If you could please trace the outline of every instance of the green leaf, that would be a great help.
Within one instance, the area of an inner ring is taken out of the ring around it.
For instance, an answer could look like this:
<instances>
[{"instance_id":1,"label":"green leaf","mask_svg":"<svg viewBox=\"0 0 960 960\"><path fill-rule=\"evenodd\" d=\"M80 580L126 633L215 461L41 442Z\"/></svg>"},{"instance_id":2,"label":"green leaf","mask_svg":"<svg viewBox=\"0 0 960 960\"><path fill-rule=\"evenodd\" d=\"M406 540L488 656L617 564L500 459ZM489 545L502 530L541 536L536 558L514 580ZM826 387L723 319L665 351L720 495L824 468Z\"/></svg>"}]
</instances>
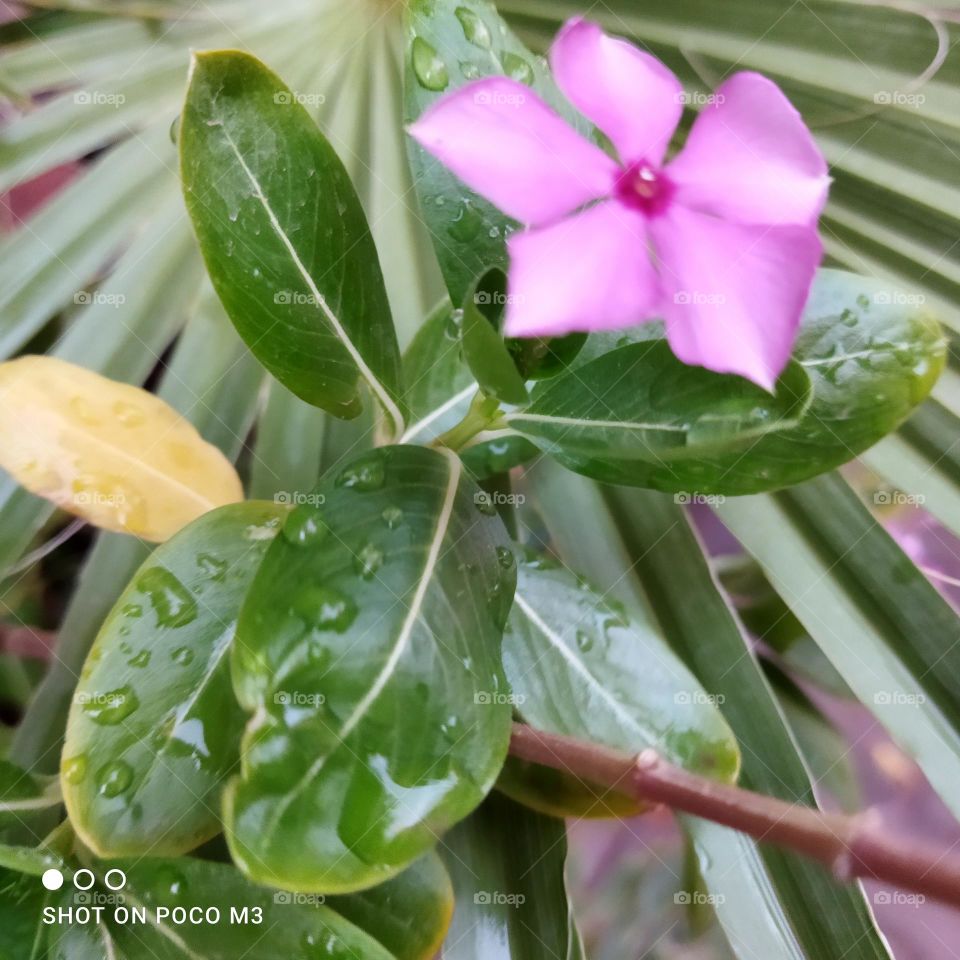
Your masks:
<instances>
[{"instance_id":1,"label":"green leaf","mask_svg":"<svg viewBox=\"0 0 960 960\"><path fill-rule=\"evenodd\" d=\"M460 334L462 316L445 301L430 314L404 355L404 379L408 387L407 399L413 421L403 437L404 442L427 443L458 424L465 416L478 387L470 370L462 360ZM483 433L461 452L464 463L475 478L482 480L494 474L504 472L538 455L538 449L526 439L516 435L498 434Z\"/></svg>"},{"instance_id":2,"label":"green leaf","mask_svg":"<svg viewBox=\"0 0 960 960\"><path fill-rule=\"evenodd\" d=\"M481 390L486 394L507 403L518 404L528 401L525 384L496 326L481 307L490 304L491 293L482 289L484 277L480 277L470 286L464 299L461 332L464 359L472 372Z\"/></svg>"},{"instance_id":3,"label":"green leaf","mask_svg":"<svg viewBox=\"0 0 960 960\"><path fill-rule=\"evenodd\" d=\"M493 794L476 813L455 828L444 841L445 857L453 882L456 906L450 931L444 947L443 960L581 960L585 955L571 915L564 883L566 840L563 821L549 818L512 802L508 798Z\"/></svg>"},{"instance_id":4,"label":"green leaf","mask_svg":"<svg viewBox=\"0 0 960 960\"><path fill-rule=\"evenodd\" d=\"M398 406L399 353L377 255L361 205L340 159L284 82L253 57L235 50L196 55L180 131L182 177L187 206L214 286L234 324L255 355L278 380L301 398L343 418L354 418L361 410L359 383L364 380L388 416L391 431L401 433L404 419Z\"/></svg>"},{"instance_id":5,"label":"green leaf","mask_svg":"<svg viewBox=\"0 0 960 960\"><path fill-rule=\"evenodd\" d=\"M844 463L894 429L928 393L944 365L945 343L937 323L928 313L877 298L884 284L837 271L823 270L814 287L794 355L772 397L746 380L685 366L673 357L665 341L645 341L621 347L550 381L534 398L529 408L506 415L508 423L572 470L609 482L676 492L737 495L773 489L804 480Z\"/></svg>"},{"instance_id":6,"label":"green leaf","mask_svg":"<svg viewBox=\"0 0 960 960\"><path fill-rule=\"evenodd\" d=\"M506 74L529 85L576 126L585 127L556 89L544 60L533 56L500 19L495 6L485 0L411 0L405 14L408 39L405 68L405 117L410 123L443 94L479 77ZM425 222L433 238L436 254L453 303L462 303L474 279L492 267L506 267L506 239L517 225L485 200L471 191L439 162L411 141L409 147L410 163Z\"/></svg>"},{"instance_id":7,"label":"green leaf","mask_svg":"<svg viewBox=\"0 0 960 960\"><path fill-rule=\"evenodd\" d=\"M831 475L775 495L731 500L718 507L719 516L763 567L772 584L853 690L907 752L914 756L946 804L956 811L960 806L955 786L960 775L960 650L956 645L957 615L912 561L876 521L840 476Z\"/></svg>"},{"instance_id":8,"label":"green leaf","mask_svg":"<svg viewBox=\"0 0 960 960\"><path fill-rule=\"evenodd\" d=\"M653 617L670 644L707 690L723 700L722 710L740 745L743 762L740 784L794 802L813 801L808 776L770 690L721 592L683 511L662 495L626 489L605 491L544 461L535 471L538 502L557 551L567 563L583 564L599 587L625 602L630 612ZM848 956L868 960L887 956L859 889L839 885L826 870L802 858L763 846L736 831L694 818L682 819L696 846L703 876L710 891L723 897L717 904L717 915L735 951L740 957L788 958Z\"/></svg>"},{"instance_id":9,"label":"green leaf","mask_svg":"<svg viewBox=\"0 0 960 960\"><path fill-rule=\"evenodd\" d=\"M241 605L258 566L287 511L285 507L255 500L210 511L156 550L140 568L107 617L92 648L73 699L61 766L62 783L72 824L87 845L101 856L145 854L170 856L188 851L219 832L220 791L228 776L236 771L244 716L233 695L228 658Z\"/></svg>"},{"instance_id":10,"label":"green leaf","mask_svg":"<svg viewBox=\"0 0 960 960\"><path fill-rule=\"evenodd\" d=\"M366 888L393 875L432 846L438 834L472 810L490 789L506 755L510 715L499 656L500 637L514 591L515 568L504 528L454 455L417 446L382 447L355 460L317 487L312 503L294 509L266 556L242 612L233 654L234 684L242 705L254 715L244 738L242 776L228 788L225 818L233 857L254 880L295 889L336 893Z\"/></svg>"},{"instance_id":11,"label":"green leaf","mask_svg":"<svg viewBox=\"0 0 960 960\"><path fill-rule=\"evenodd\" d=\"M609 601L570 573L539 561L520 565L515 601L504 643L504 666L519 715L534 727L584 739L635 754L649 746L689 770L729 782L736 781L740 760L734 737L712 699L670 649L654 624L631 616L615 601ZM595 787L579 797L587 805L565 810L547 793L537 808L562 815L606 815L609 800ZM501 787L517 799L530 800L501 783Z\"/></svg>"},{"instance_id":12,"label":"green leaf","mask_svg":"<svg viewBox=\"0 0 960 960\"><path fill-rule=\"evenodd\" d=\"M454 906L451 880L439 856L431 851L395 877L365 891L327 899L328 905L357 926L371 934L398 960L432 960L438 953L449 928Z\"/></svg>"}]
</instances>

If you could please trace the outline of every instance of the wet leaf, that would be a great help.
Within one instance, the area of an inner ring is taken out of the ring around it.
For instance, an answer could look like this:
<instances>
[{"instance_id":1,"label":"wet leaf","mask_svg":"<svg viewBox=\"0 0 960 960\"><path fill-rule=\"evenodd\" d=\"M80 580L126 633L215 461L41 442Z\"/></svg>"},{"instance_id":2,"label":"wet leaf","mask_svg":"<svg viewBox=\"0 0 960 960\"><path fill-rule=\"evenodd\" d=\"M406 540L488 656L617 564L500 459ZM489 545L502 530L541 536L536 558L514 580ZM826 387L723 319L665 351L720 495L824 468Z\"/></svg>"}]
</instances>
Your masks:
<instances>
[{"instance_id":1,"label":"wet leaf","mask_svg":"<svg viewBox=\"0 0 960 960\"><path fill-rule=\"evenodd\" d=\"M240 608L255 572L288 509L271 503L252 501L223 507L204 516L154 552L135 575L107 617L91 649L73 699L61 765L61 781L72 824L86 844L101 855L172 855L190 850L220 831L220 794L224 781L237 769L244 716L233 694L228 659Z\"/></svg>"},{"instance_id":2,"label":"wet leaf","mask_svg":"<svg viewBox=\"0 0 960 960\"><path fill-rule=\"evenodd\" d=\"M299 890L338 893L363 889L391 877L432 847L440 833L473 809L492 786L506 754L511 714L499 655L500 637L514 591L515 571L503 525L455 456L419 446L382 447L355 460L317 487L311 502L295 509L267 553L242 612L232 661L235 690L252 717L244 738L242 776L229 785L226 803L227 834L235 861L256 881Z\"/></svg>"}]
</instances>

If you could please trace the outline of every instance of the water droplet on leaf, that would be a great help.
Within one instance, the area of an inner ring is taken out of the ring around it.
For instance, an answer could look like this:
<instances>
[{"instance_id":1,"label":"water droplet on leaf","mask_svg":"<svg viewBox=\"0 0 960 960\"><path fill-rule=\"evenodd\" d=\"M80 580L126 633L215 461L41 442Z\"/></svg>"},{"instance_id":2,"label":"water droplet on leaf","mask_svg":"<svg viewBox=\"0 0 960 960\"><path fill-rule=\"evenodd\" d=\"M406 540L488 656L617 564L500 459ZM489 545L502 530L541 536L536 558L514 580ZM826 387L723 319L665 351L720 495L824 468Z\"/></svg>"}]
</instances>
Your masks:
<instances>
[{"instance_id":1,"label":"water droplet on leaf","mask_svg":"<svg viewBox=\"0 0 960 960\"><path fill-rule=\"evenodd\" d=\"M321 630L331 630L342 633L351 625L357 614L357 607L350 598L334 588L323 586L312 586L301 591L294 600L294 612L301 616L312 626Z\"/></svg>"},{"instance_id":2,"label":"water droplet on leaf","mask_svg":"<svg viewBox=\"0 0 960 960\"><path fill-rule=\"evenodd\" d=\"M110 798L117 797L130 787L133 779L133 770L128 763L122 760L118 760L107 763L99 769L96 775L96 783L100 794Z\"/></svg>"},{"instance_id":3,"label":"water droplet on leaf","mask_svg":"<svg viewBox=\"0 0 960 960\"><path fill-rule=\"evenodd\" d=\"M108 692L91 696L83 704L84 712L95 722L101 725L115 725L120 723L132 714L139 707L139 701L130 685L124 685L118 688Z\"/></svg>"},{"instance_id":4,"label":"water droplet on leaf","mask_svg":"<svg viewBox=\"0 0 960 960\"><path fill-rule=\"evenodd\" d=\"M483 49L490 49L492 45L492 38L488 27L477 13L465 7L457 7L455 14L463 29L464 35L469 42Z\"/></svg>"},{"instance_id":5,"label":"water droplet on leaf","mask_svg":"<svg viewBox=\"0 0 960 960\"><path fill-rule=\"evenodd\" d=\"M419 82L424 88L434 91L443 91L449 83L449 75L445 64L433 46L420 37L416 37L413 42L411 55L414 72Z\"/></svg>"},{"instance_id":6,"label":"water droplet on leaf","mask_svg":"<svg viewBox=\"0 0 960 960\"><path fill-rule=\"evenodd\" d=\"M366 543L358 552L354 560L354 568L358 575L367 580L371 580L384 563L384 552L372 543Z\"/></svg>"},{"instance_id":7,"label":"water droplet on leaf","mask_svg":"<svg viewBox=\"0 0 960 960\"><path fill-rule=\"evenodd\" d=\"M140 574L136 581L136 587L148 595L160 626L175 628L191 623L197 617L197 608L195 600L179 580L166 568L157 566L149 569Z\"/></svg>"},{"instance_id":8,"label":"water droplet on leaf","mask_svg":"<svg viewBox=\"0 0 960 960\"><path fill-rule=\"evenodd\" d=\"M501 61L505 72L509 77L517 81L528 85L532 85L534 81L534 74L531 66L524 58L512 53L505 53Z\"/></svg>"},{"instance_id":9,"label":"water droplet on leaf","mask_svg":"<svg viewBox=\"0 0 960 960\"><path fill-rule=\"evenodd\" d=\"M379 489L384 484L385 474L383 459L379 456L371 457L348 466L337 478L336 483L337 487L344 487L362 492L367 492Z\"/></svg>"},{"instance_id":10,"label":"water droplet on leaf","mask_svg":"<svg viewBox=\"0 0 960 960\"><path fill-rule=\"evenodd\" d=\"M322 513L317 507L310 505L304 505L297 508L289 515L284 523L283 530L284 538L293 545L304 546L321 542L327 534L327 528L322 518Z\"/></svg>"}]
</instances>

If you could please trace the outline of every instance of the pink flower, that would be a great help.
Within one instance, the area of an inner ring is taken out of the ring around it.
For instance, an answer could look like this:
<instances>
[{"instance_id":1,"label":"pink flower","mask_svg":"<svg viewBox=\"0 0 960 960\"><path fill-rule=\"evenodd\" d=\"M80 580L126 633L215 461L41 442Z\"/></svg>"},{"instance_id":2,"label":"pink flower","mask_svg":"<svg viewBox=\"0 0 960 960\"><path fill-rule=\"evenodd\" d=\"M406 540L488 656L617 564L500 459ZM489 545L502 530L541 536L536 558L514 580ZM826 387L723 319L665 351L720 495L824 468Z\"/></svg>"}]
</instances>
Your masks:
<instances>
[{"instance_id":1,"label":"pink flower","mask_svg":"<svg viewBox=\"0 0 960 960\"><path fill-rule=\"evenodd\" d=\"M490 77L468 84L437 101L409 130L414 138L472 188L528 228L509 237L509 292L505 331L510 336L541 336L619 328L662 316L672 349L683 362L744 376L770 390L787 362L822 249L816 226L830 184L825 161L800 117L776 85L758 74L743 71L726 80L699 115L681 153L665 165L663 157L682 113L684 97L681 84L661 61L577 18L564 25L549 55L554 77L569 101L607 136L619 154L619 163L576 132L528 88L505 77Z\"/></svg>"}]
</instances>

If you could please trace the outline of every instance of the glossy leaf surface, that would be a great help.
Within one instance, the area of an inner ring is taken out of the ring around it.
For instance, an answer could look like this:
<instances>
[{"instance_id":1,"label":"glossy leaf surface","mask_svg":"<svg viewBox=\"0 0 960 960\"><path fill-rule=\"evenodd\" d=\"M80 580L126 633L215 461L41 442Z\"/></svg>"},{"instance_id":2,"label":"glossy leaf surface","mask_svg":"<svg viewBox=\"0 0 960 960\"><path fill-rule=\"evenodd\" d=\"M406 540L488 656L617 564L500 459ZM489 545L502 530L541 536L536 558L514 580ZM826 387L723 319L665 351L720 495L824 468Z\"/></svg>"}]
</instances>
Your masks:
<instances>
[{"instance_id":1,"label":"glossy leaf surface","mask_svg":"<svg viewBox=\"0 0 960 960\"><path fill-rule=\"evenodd\" d=\"M534 727L595 742L634 754L651 746L668 759L692 771L729 782L736 781L740 757L732 734L711 697L670 649L654 624L639 620L614 601L609 601L565 570L534 562L520 564L515 602L504 643L504 666L519 715ZM550 788L558 786L550 776L538 792L529 781L527 787L542 798L539 808L560 815L609 815L609 799L596 789L561 800ZM531 800L506 782L500 786L517 799ZM615 813L622 810L622 802L614 807Z\"/></svg>"},{"instance_id":2,"label":"glossy leaf surface","mask_svg":"<svg viewBox=\"0 0 960 960\"><path fill-rule=\"evenodd\" d=\"M71 821L87 845L102 855L172 855L190 850L220 830L220 792L227 777L236 771L244 717L230 686L229 654L240 608L255 573L288 508L252 500L210 512L153 553L140 568L107 617L92 648L73 699L60 774Z\"/></svg>"},{"instance_id":3,"label":"glossy leaf surface","mask_svg":"<svg viewBox=\"0 0 960 960\"><path fill-rule=\"evenodd\" d=\"M745 380L685 366L673 358L665 341L641 341L618 348L546 383L528 409L509 414L508 423L571 469L606 482L671 491L739 495L795 484L846 462L893 430L928 393L943 367L945 344L937 322L925 311L878 299L884 284L828 269L818 275L791 363L780 380L774 398Z\"/></svg>"},{"instance_id":4,"label":"glossy leaf surface","mask_svg":"<svg viewBox=\"0 0 960 960\"><path fill-rule=\"evenodd\" d=\"M242 488L234 467L215 447L203 440L195 428L161 400L143 390L110 380L84 368L51 357L27 356L0 365L0 463L27 489L102 528L133 534L145 540L164 540L206 511L243 498Z\"/></svg>"},{"instance_id":5,"label":"glossy leaf surface","mask_svg":"<svg viewBox=\"0 0 960 960\"><path fill-rule=\"evenodd\" d=\"M451 880L439 855L431 851L395 877L367 890L343 896L327 898L327 904L360 928L369 932L399 960L432 960L437 954L449 928L454 906Z\"/></svg>"},{"instance_id":6,"label":"glossy leaf surface","mask_svg":"<svg viewBox=\"0 0 960 960\"><path fill-rule=\"evenodd\" d=\"M501 633L515 588L515 567L502 524L454 455L418 447L399 446L381 448L354 460L316 488L314 502L294 509L268 552L241 615L233 658L234 683L243 706L253 714L244 739L242 777L232 783L227 796L227 832L235 860L256 880L305 891L344 892L366 888L393 875L433 845L440 833L475 807L491 787L506 754L510 717L499 654Z\"/></svg>"},{"instance_id":7,"label":"glossy leaf surface","mask_svg":"<svg viewBox=\"0 0 960 960\"><path fill-rule=\"evenodd\" d=\"M255 355L280 382L304 399L342 418L354 418L361 411L360 383L365 381L396 432L403 428L397 398L399 390L399 354L376 250L361 205L342 163L290 88L252 56L234 50L200 54L195 58L180 133L182 175L186 201L212 281L231 319Z\"/></svg>"}]
</instances>

